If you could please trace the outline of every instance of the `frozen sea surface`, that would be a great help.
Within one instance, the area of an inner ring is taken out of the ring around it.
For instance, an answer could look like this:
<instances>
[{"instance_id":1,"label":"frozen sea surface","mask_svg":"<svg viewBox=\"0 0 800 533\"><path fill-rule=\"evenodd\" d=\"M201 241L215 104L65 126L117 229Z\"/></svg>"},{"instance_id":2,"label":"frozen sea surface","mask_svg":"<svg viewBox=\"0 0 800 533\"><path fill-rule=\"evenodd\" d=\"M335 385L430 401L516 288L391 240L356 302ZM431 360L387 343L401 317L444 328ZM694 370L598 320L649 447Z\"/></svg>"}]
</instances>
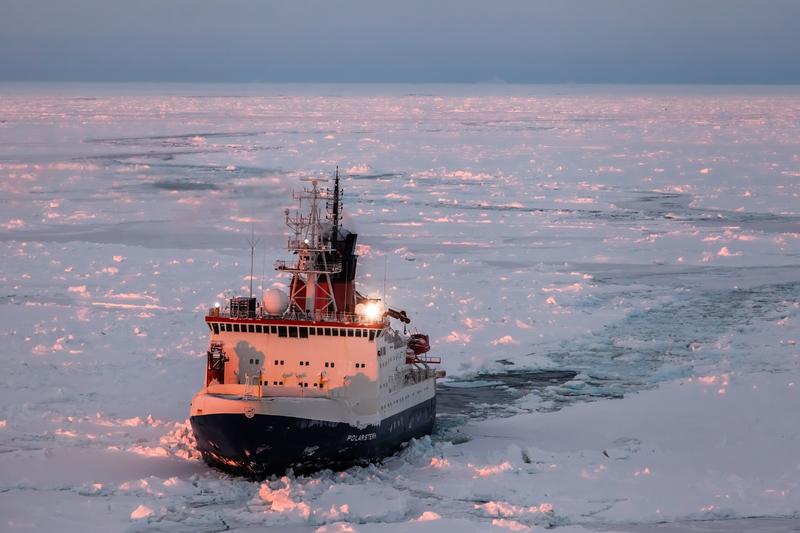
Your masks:
<instances>
[{"instance_id":1,"label":"frozen sea surface","mask_svg":"<svg viewBox=\"0 0 800 533\"><path fill-rule=\"evenodd\" d=\"M800 327L800 92L798 88L514 86L54 85L0 84L0 369L0 525L7 530L189 530L260 529L347 531L525 530L529 529L653 531L781 530L800 527ZM260 235L255 274L258 289L287 283L270 270L273 259L285 257L282 217L301 176L329 174L336 164L344 171L345 222L359 233L361 290L386 295L430 336L449 376L442 387L438 431L377 466L253 482L221 475L198 461L186 421L189 399L201 385L207 336L201 316L213 301L247 291L250 231Z\"/></svg>"}]
</instances>

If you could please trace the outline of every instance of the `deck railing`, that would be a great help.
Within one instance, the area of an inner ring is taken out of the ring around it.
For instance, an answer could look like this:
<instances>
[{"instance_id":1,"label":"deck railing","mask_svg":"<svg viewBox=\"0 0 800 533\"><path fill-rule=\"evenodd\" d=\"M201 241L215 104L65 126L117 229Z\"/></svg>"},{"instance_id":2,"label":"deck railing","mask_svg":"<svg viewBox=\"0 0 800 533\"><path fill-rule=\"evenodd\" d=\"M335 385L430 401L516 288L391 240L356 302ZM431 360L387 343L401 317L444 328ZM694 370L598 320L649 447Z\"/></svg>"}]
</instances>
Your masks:
<instances>
[{"instance_id":1,"label":"deck railing","mask_svg":"<svg viewBox=\"0 0 800 533\"><path fill-rule=\"evenodd\" d=\"M230 308L227 306L223 308L216 307L209 310L208 316L213 317L244 319L275 320L279 320L309 322L331 322L351 324L362 324L385 325L389 323L388 317L384 315L373 318L363 315L341 312L331 313L319 311L312 312L298 311L288 311L282 314L273 314L265 313L262 308L257 308L255 312L249 316L243 316L238 312L231 312Z\"/></svg>"}]
</instances>

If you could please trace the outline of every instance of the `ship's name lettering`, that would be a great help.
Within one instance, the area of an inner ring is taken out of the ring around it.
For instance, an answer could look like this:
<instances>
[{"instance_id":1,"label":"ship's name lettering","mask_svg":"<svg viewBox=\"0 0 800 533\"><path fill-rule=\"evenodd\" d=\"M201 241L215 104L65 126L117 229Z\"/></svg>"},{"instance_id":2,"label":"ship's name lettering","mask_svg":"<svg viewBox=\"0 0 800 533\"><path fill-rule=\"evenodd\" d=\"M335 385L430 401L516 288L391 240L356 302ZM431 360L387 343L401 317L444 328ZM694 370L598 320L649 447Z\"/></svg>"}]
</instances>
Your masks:
<instances>
[{"instance_id":1,"label":"ship's name lettering","mask_svg":"<svg viewBox=\"0 0 800 533\"><path fill-rule=\"evenodd\" d=\"M365 441L370 440L374 440L378 437L376 433L369 433L367 434L349 434L346 440L352 442Z\"/></svg>"}]
</instances>

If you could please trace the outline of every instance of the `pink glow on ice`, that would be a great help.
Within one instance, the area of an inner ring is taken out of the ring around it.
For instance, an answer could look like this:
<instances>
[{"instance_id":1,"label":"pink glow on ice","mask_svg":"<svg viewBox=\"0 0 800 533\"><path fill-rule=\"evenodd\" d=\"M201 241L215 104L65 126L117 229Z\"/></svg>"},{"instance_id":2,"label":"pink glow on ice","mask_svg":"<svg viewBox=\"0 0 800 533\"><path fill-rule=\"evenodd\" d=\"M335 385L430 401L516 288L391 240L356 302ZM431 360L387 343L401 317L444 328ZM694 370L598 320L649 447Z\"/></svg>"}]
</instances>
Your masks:
<instances>
[{"instance_id":1,"label":"pink glow on ice","mask_svg":"<svg viewBox=\"0 0 800 533\"><path fill-rule=\"evenodd\" d=\"M25 226L25 222L20 219L12 219L1 225L1 226L7 230L11 230L23 228Z\"/></svg>"},{"instance_id":2,"label":"pink glow on ice","mask_svg":"<svg viewBox=\"0 0 800 533\"><path fill-rule=\"evenodd\" d=\"M478 467L472 464L468 465L475 473L475 477L488 477L497 475L501 473L512 469L513 467L509 461L505 461L501 463L496 465L489 465L481 467Z\"/></svg>"},{"instance_id":3,"label":"pink glow on ice","mask_svg":"<svg viewBox=\"0 0 800 533\"><path fill-rule=\"evenodd\" d=\"M471 340L471 335L455 331L451 331L451 333L444 339L450 343L455 343L468 344Z\"/></svg>"},{"instance_id":4,"label":"pink glow on ice","mask_svg":"<svg viewBox=\"0 0 800 533\"><path fill-rule=\"evenodd\" d=\"M282 488L272 489L269 484L263 483L259 489L259 495L260 499L268 504L271 511L284 514L295 515L307 520L311 513L310 507L305 503L301 501L295 501L291 495L291 482L288 478L284 477L280 481L284 485Z\"/></svg>"},{"instance_id":5,"label":"pink glow on ice","mask_svg":"<svg viewBox=\"0 0 800 533\"><path fill-rule=\"evenodd\" d=\"M733 257L742 256L743 252L739 251L735 252L731 252L728 248L727 246L723 246L717 253L718 256L727 257Z\"/></svg>"},{"instance_id":6,"label":"pink glow on ice","mask_svg":"<svg viewBox=\"0 0 800 533\"><path fill-rule=\"evenodd\" d=\"M424 522L440 520L442 516L433 511L425 511L414 521Z\"/></svg>"},{"instance_id":7,"label":"pink glow on ice","mask_svg":"<svg viewBox=\"0 0 800 533\"><path fill-rule=\"evenodd\" d=\"M150 508L144 505L139 505L135 510L131 512L130 517L131 521L138 521L147 519L154 516L154 511Z\"/></svg>"},{"instance_id":8,"label":"pink glow on ice","mask_svg":"<svg viewBox=\"0 0 800 533\"><path fill-rule=\"evenodd\" d=\"M492 519L492 525L499 528L504 529L515 532L524 532L533 531L530 527L520 522L509 519L500 518Z\"/></svg>"},{"instance_id":9,"label":"pink glow on ice","mask_svg":"<svg viewBox=\"0 0 800 533\"><path fill-rule=\"evenodd\" d=\"M500 345L517 345L521 343L509 335L506 335L491 341L491 344L495 346Z\"/></svg>"},{"instance_id":10,"label":"pink glow on ice","mask_svg":"<svg viewBox=\"0 0 800 533\"><path fill-rule=\"evenodd\" d=\"M441 470L446 469L450 467L450 462L446 458L432 457L429 465L431 468Z\"/></svg>"}]
</instances>

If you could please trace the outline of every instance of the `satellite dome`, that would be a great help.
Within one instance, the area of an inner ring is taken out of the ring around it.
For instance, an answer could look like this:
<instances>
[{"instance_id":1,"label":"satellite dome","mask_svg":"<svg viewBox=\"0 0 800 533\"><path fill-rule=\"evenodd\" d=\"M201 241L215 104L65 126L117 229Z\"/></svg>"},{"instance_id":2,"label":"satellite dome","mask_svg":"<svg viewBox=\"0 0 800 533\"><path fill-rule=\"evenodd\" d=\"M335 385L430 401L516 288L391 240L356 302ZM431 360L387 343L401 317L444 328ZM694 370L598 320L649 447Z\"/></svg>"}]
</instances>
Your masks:
<instances>
[{"instance_id":1,"label":"satellite dome","mask_svg":"<svg viewBox=\"0 0 800 533\"><path fill-rule=\"evenodd\" d=\"M271 315L279 315L285 312L289 304L289 300L288 295L279 289L273 288L273 289L264 290L262 298L262 307L265 312Z\"/></svg>"}]
</instances>

